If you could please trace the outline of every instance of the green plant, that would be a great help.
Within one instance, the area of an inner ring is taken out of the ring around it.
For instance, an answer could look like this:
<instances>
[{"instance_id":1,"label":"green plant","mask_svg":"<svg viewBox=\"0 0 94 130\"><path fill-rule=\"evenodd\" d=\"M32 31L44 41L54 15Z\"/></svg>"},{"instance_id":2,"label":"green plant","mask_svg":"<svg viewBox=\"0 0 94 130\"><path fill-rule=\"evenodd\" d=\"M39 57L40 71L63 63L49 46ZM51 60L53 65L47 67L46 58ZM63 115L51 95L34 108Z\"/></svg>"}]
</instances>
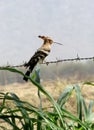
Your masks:
<instances>
[{"instance_id":1,"label":"green plant","mask_svg":"<svg viewBox=\"0 0 94 130\"><path fill-rule=\"evenodd\" d=\"M43 86L41 85L40 80L39 70L36 70L32 77L27 77L38 89L38 95L40 100L40 104L39 107L36 107L29 103L21 100L20 99L16 94L12 93L0 93L0 101L2 101L2 103L0 107L0 119L1 119L6 123L8 124L8 127L6 127L0 123L0 128L5 130L9 129L9 130L13 129L11 130L48 130L93 130L94 125L92 120L93 120L94 115L92 112L93 102L91 101L89 105L89 107L87 107L84 99L82 95L81 96L81 91L79 85L75 85L67 87L62 93L56 102L49 92L47 92ZM69 99L73 92L73 90L76 94L77 108L77 116L74 115L65 108L65 104ZM42 98L41 93L45 95L51 103L51 107L50 105L51 110L50 111L42 106ZM23 76L24 76L24 73L18 70L13 68L9 68L5 67L6 68L0 68L0 70L4 70L19 74ZM7 104L7 102L8 102L13 104L13 108L12 106Z\"/></svg>"}]
</instances>

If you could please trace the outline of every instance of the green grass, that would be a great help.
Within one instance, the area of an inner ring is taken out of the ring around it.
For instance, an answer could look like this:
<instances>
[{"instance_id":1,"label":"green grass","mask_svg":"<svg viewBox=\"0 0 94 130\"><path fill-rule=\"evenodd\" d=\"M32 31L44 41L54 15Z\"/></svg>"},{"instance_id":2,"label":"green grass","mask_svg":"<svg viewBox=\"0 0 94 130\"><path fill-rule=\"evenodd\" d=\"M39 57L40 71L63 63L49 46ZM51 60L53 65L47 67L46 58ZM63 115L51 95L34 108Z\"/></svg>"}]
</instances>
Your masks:
<instances>
[{"instance_id":1,"label":"green grass","mask_svg":"<svg viewBox=\"0 0 94 130\"><path fill-rule=\"evenodd\" d=\"M90 101L89 105L88 107L81 93L81 90L79 85L73 85L66 87L64 91L62 93L58 98L56 102L49 92L47 92L43 86L41 85L40 80L39 70L36 70L32 77L28 77L28 78L38 89L38 94L40 103L39 107L35 107L34 105L29 103L30 102L22 101L16 94L12 93L4 93L0 92L0 104L1 102L0 109L0 121L3 121L3 123L0 123L0 129L3 130L47 130L92 130L94 129L94 125L93 121L94 117L94 113L93 113L92 109L94 105L94 101ZM77 94L76 95L77 111L76 109L77 113L76 115L72 114L69 110L66 109L65 104L73 93ZM51 104L52 105L47 107L49 108L44 108L42 104L42 98L41 93L45 95L47 97ZM18 73L19 75L24 76L24 73L18 70L13 68L9 68L5 67L6 68L0 68L0 70L4 70L9 71L14 73ZM94 84L89 82L85 83L94 86ZM5 122L8 125L6 126L5 127Z\"/></svg>"}]
</instances>

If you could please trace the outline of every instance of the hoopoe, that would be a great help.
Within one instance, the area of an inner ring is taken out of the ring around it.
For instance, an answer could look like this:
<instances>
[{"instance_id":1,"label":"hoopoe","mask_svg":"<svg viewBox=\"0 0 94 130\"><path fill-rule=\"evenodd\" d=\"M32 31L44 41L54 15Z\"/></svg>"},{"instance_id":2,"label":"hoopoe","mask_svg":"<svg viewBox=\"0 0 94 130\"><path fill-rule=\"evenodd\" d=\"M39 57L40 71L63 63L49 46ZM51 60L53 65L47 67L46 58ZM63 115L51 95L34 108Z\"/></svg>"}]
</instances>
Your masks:
<instances>
[{"instance_id":1,"label":"hoopoe","mask_svg":"<svg viewBox=\"0 0 94 130\"><path fill-rule=\"evenodd\" d=\"M37 36L40 38L44 40L44 41L43 45L39 48L31 58L28 63L25 64L25 67L28 68L27 72L25 74L26 76L30 76L30 72L31 74L34 68L37 64L38 63L43 62L43 61L46 57L47 56L48 56L51 50L51 47L52 43L56 43L62 45L60 43L54 42L51 38L43 36ZM26 81L28 81L28 78L24 76L23 80L24 79Z\"/></svg>"}]
</instances>

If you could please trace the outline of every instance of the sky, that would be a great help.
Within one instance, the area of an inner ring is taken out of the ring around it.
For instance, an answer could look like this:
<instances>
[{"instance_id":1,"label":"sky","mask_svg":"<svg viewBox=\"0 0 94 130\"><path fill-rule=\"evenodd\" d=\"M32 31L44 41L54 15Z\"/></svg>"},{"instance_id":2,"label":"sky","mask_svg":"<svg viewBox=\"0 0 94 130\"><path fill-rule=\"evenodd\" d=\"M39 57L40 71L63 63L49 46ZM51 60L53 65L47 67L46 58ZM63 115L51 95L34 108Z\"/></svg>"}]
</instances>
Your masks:
<instances>
[{"instance_id":1,"label":"sky","mask_svg":"<svg viewBox=\"0 0 94 130\"><path fill-rule=\"evenodd\" d=\"M43 35L51 37L53 40L59 42L63 44L63 46L61 46L54 44L52 46L52 50L50 54L46 59L46 61L49 61L57 59L75 58L78 53L79 57L89 57L94 56L94 0L0 0L0 66L8 64L17 65L29 60L36 50L41 46L43 41L37 37L39 36L37 35Z\"/></svg>"}]
</instances>

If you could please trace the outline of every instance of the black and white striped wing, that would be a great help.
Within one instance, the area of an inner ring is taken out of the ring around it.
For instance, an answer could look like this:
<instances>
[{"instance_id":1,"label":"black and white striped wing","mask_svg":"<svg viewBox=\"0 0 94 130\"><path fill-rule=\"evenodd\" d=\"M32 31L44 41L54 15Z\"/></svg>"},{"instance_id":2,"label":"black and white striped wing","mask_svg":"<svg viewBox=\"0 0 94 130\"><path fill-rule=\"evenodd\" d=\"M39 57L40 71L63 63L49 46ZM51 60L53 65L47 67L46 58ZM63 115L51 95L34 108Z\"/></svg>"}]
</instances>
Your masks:
<instances>
[{"instance_id":1,"label":"black and white striped wing","mask_svg":"<svg viewBox=\"0 0 94 130\"><path fill-rule=\"evenodd\" d=\"M41 51L40 50L38 51L33 55L29 61L25 66L28 67L33 65L31 64L37 64L39 62L44 60L47 55L48 57L49 52L47 51L43 51L45 50Z\"/></svg>"}]
</instances>

